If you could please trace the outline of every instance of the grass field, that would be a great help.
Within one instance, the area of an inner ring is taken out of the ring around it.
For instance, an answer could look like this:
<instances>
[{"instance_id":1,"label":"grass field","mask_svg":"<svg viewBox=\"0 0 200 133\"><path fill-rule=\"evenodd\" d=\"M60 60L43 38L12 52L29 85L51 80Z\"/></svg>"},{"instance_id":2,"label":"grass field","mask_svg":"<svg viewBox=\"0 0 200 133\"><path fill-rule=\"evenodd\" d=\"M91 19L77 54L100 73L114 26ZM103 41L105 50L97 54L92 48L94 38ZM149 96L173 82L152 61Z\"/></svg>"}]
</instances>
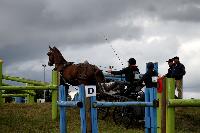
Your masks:
<instances>
[{"instance_id":1,"label":"grass field","mask_svg":"<svg viewBox=\"0 0 200 133\"><path fill-rule=\"evenodd\" d=\"M32 105L20 104L5 104L2 106L0 106L0 133L59 133L59 121L53 122L52 123L51 116L51 104L47 103L43 104L36 104ZM177 108L176 111L176 132L179 133L200 133L200 108L187 108L185 109L181 108ZM105 120L100 120L99 123L99 133L143 133L144 129L143 128L129 129L123 128L125 127L115 125L111 117L109 117ZM67 111L68 123L68 132L71 133L80 133L80 125L79 110L75 109L71 109Z\"/></svg>"}]
</instances>

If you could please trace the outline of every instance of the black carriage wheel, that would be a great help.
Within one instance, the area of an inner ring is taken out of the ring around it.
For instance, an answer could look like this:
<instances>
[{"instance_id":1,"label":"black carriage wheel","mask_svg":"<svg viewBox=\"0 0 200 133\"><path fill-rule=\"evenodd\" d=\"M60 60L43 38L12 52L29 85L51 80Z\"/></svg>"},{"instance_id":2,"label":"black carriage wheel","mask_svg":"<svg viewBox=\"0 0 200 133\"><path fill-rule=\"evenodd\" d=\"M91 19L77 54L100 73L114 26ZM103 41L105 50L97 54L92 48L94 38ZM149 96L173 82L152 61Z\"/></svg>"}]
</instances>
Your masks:
<instances>
[{"instance_id":1,"label":"black carriage wheel","mask_svg":"<svg viewBox=\"0 0 200 133\"><path fill-rule=\"evenodd\" d=\"M109 108L97 108L98 115L97 113L97 115L98 119L103 120L108 116L109 112Z\"/></svg>"},{"instance_id":2,"label":"black carriage wheel","mask_svg":"<svg viewBox=\"0 0 200 133\"><path fill-rule=\"evenodd\" d=\"M116 107L113 112L113 119L116 125L122 125L127 128L129 128L131 126L132 122L132 113L129 111L127 110L129 110L128 107Z\"/></svg>"},{"instance_id":3,"label":"black carriage wheel","mask_svg":"<svg viewBox=\"0 0 200 133\"><path fill-rule=\"evenodd\" d=\"M97 118L101 120L104 120L109 114L109 108L101 107L99 108L97 108ZM102 102L106 102L108 100L106 99L102 96L101 95L97 97L97 100Z\"/></svg>"}]
</instances>

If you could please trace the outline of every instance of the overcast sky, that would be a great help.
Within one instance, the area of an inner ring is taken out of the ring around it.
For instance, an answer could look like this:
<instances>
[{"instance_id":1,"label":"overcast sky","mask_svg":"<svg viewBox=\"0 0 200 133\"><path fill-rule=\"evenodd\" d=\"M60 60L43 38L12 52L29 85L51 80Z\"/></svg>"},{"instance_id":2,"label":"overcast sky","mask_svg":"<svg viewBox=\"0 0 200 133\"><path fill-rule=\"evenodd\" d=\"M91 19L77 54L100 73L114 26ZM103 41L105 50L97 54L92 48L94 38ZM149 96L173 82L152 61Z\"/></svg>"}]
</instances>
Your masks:
<instances>
[{"instance_id":1,"label":"overcast sky","mask_svg":"<svg viewBox=\"0 0 200 133\"><path fill-rule=\"evenodd\" d=\"M141 73L145 73L145 63L151 61L159 63L159 74L166 74L168 66L165 61L175 56L179 56L181 62L186 66L186 74L184 78L184 97L196 97L200 98L200 84L199 80L200 74L199 70L200 66L199 58L200 58L200 30L200 1L198 0L118 0L57 0L19 0L15 1L7 0L0 0L0 56L4 61L4 73L14 75L26 77L32 79L43 80L43 71L42 64L47 64L48 58L46 54L48 51L48 45L54 46L58 47L66 60L78 63L88 59L90 63L105 67L112 65L117 69L124 68L111 48L112 45L126 67L128 58L132 57L136 58ZM50 80L51 67L47 66L46 76L46 80Z\"/></svg>"}]
</instances>

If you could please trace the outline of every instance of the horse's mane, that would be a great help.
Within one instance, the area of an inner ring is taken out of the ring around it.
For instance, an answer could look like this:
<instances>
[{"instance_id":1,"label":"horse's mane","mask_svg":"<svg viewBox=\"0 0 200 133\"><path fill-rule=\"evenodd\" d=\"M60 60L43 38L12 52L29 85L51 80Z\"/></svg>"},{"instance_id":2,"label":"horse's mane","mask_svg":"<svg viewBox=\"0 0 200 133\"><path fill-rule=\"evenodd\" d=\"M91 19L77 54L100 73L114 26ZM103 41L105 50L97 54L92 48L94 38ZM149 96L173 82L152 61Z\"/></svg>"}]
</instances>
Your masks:
<instances>
[{"instance_id":1,"label":"horse's mane","mask_svg":"<svg viewBox=\"0 0 200 133\"><path fill-rule=\"evenodd\" d=\"M54 46L53 49L57 54L60 60L66 62L67 62L64 58L60 51Z\"/></svg>"}]
</instances>

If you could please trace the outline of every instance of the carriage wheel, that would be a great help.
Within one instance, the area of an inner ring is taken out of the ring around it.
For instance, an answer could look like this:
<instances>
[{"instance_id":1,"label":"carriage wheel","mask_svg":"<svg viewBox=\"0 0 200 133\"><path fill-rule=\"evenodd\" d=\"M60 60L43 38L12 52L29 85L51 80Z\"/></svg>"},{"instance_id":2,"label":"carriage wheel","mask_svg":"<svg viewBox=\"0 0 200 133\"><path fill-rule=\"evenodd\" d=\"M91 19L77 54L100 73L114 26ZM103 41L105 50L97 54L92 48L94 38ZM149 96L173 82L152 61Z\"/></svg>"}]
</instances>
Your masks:
<instances>
[{"instance_id":1,"label":"carriage wheel","mask_svg":"<svg viewBox=\"0 0 200 133\"><path fill-rule=\"evenodd\" d=\"M97 115L98 119L103 120L109 115L109 108L101 107L102 108L97 108ZM103 96L99 95L98 94L97 99L98 101L102 101L103 102L107 101Z\"/></svg>"},{"instance_id":2,"label":"carriage wheel","mask_svg":"<svg viewBox=\"0 0 200 133\"><path fill-rule=\"evenodd\" d=\"M109 112L109 108L98 108L97 110L98 114L97 115L98 119L103 120L108 116Z\"/></svg>"},{"instance_id":3,"label":"carriage wheel","mask_svg":"<svg viewBox=\"0 0 200 133\"><path fill-rule=\"evenodd\" d=\"M133 116L132 112L130 112L128 107L116 107L113 112L113 119L116 125L122 125L126 127L127 128L129 128L131 126L132 122L132 114Z\"/></svg>"}]
</instances>

